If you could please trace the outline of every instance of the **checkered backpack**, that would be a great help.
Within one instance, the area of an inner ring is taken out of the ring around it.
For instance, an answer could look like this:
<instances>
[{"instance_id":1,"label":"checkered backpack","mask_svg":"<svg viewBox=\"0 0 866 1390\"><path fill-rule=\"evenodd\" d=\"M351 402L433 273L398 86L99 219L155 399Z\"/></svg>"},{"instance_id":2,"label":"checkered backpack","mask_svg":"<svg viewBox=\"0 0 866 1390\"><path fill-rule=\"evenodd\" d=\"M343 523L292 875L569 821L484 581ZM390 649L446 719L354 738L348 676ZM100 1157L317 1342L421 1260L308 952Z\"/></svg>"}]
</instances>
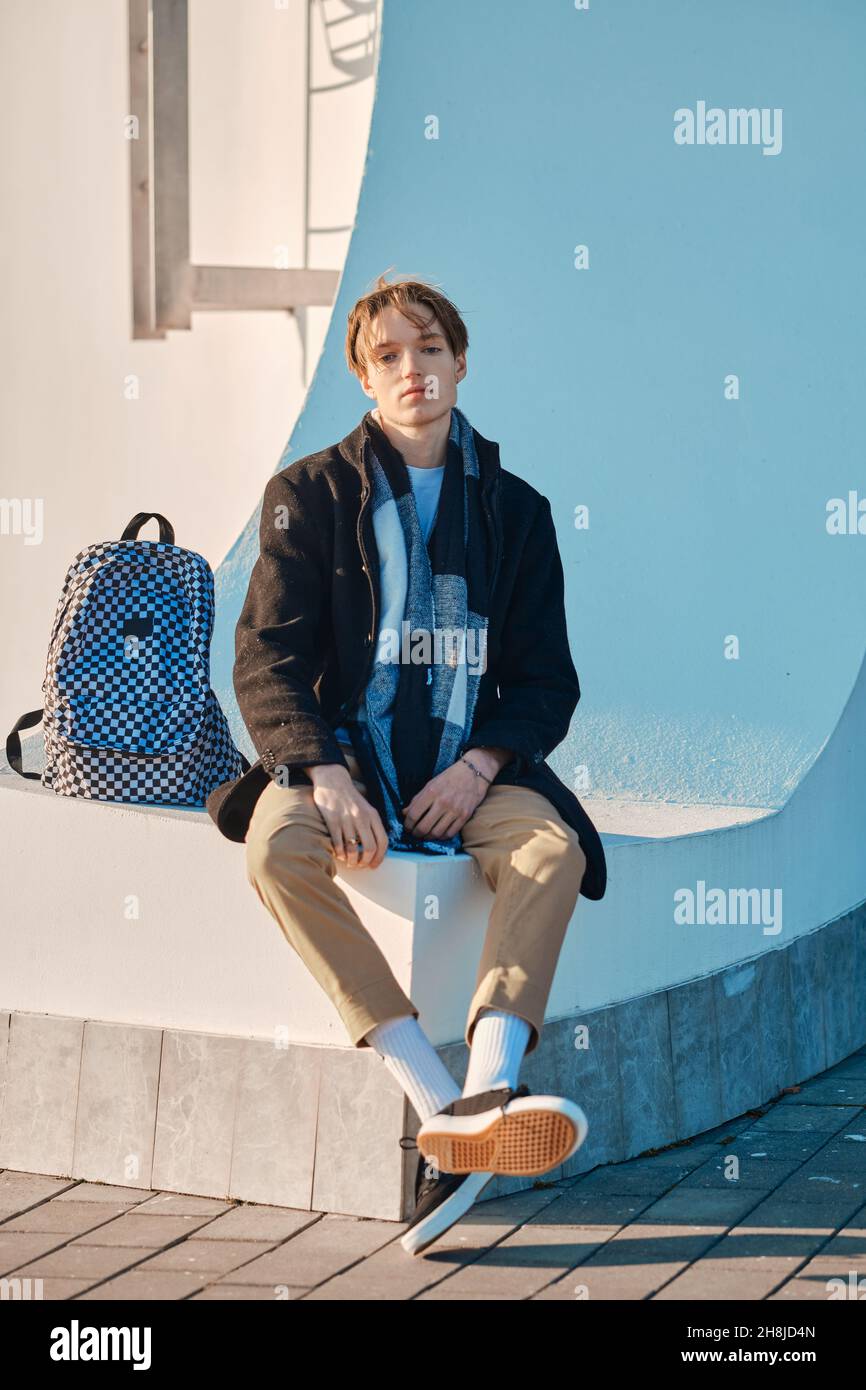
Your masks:
<instances>
[{"instance_id":1,"label":"checkered backpack","mask_svg":"<svg viewBox=\"0 0 866 1390\"><path fill-rule=\"evenodd\" d=\"M60 795L108 801L203 806L210 791L221 782L238 777L251 766L233 742L223 711L210 685L209 659L215 607L213 573L204 556L175 545L173 527L161 514L141 512L133 517L118 540L92 544L80 552L69 566L55 614L43 683L44 708L22 715L6 740L8 765L23 777L37 779ZM19 730L44 724L45 766L41 773L23 771ZM159 522L159 541L137 540L138 530L151 518Z\"/></svg>"}]
</instances>

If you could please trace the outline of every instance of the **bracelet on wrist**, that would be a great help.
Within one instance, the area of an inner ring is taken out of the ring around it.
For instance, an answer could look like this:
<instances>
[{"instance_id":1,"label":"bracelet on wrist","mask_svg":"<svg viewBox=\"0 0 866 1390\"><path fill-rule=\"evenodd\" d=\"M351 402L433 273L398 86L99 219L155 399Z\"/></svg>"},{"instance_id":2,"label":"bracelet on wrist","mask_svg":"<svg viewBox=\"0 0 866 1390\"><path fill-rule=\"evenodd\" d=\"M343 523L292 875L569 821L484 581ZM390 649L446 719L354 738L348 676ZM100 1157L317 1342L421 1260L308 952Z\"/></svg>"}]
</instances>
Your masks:
<instances>
[{"instance_id":1,"label":"bracelet on wrist","mask_svg":"<svg viewBox=\"0 0 866 1390\"><path fill-rule=\"evenodd\" d=\"M468 765L477 777L479 777L492 786L492 779L488 777L476 767L472 761L464 754L460 754L460 759Z\"/></svg>"}]
</instances>

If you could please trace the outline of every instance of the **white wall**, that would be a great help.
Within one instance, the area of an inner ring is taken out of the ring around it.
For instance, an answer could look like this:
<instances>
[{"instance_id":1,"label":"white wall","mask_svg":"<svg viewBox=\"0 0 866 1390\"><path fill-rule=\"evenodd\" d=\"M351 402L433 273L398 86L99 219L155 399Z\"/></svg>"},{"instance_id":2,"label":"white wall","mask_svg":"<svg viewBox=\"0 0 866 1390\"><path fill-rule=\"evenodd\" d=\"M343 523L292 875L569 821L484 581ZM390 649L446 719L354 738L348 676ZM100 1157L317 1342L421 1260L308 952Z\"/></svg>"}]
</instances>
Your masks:
<instances>
[{"instance_id":1,"label":"white wall","mask_svg":"<svg viewBox=\"0 0 866 1390\"><path fill-rule=\"evenodd\" d=\"M0 737L24 709L39 706L50 627L66 568L81 547L118 536L136 510L162 510L175 526L177 543L198 551L216 568L254 507L294 425L327 328L331 308L308 310L306 375L301 341L302 321L282 312L195 313L191 332L172 331L162 340L132 341L129 152L122 125L129 108L126 4L121 0L4 0L0 14L0 281L0 498L43 499L43 538L29 545L22 534L0 534L0 629L5 650L0 679ZM284 11L271 0L190 0L190 71L191 255L195 263L274 265L275 247L288 245L294 265L303 263L302 176L306 0L291 0ZM370 77L313 99L311 224L352 225L364 162L375 78ZM314 86L346 82L329 61L321 16L340 14L341 0L314 5ZM311 238L310 265L341 268L349 240L346 233ZM127 399L124 382L132 374L139 380L139 399Z\"/></svg>"}]
</instances>

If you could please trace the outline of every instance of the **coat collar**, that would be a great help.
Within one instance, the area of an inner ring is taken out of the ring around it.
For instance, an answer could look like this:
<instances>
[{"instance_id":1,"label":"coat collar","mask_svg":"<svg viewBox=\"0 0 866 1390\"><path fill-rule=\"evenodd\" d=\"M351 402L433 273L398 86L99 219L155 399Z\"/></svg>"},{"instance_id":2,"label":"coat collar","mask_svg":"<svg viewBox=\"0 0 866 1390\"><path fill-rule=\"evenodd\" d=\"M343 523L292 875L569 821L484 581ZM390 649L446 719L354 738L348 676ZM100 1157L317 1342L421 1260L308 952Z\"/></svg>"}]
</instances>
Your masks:
<instances>
[{"instance_id":1,"label":"coat collar","mask_svg":"<svg viewBox=\"0 0 866 1390\"><path fill-rule=\"evenodd\" d=\"M501 469L498 443L487 439L472 426L478 461L482 493L486 494L497 486ZM369 486L370 481L365 445L367 437L366 422L372 415L368 410L355 428L344 437L337 446L341 454L357 468Z\"/></svg>"}]
</instances>

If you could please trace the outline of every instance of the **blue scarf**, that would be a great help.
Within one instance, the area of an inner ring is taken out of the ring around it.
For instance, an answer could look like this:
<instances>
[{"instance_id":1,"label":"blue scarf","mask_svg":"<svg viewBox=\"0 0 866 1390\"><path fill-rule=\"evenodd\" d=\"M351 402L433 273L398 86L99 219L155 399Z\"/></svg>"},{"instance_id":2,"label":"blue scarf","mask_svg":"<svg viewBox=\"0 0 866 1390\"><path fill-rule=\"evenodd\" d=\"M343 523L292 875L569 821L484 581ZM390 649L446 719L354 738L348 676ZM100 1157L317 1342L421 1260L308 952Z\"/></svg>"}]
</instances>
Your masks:
<instances>
[{"instance_id":1,"label":"blue scarf","mask_svg":"<svg viewBox=\"0 0 866 1390\"><path fill-rule=\"evenodd\" d=\"M363 421L372 476L372 515L380 572L380 626L376 656L360 710L347 724L370 799L380 811L391 849L455 854L463 847L459 834L447 840L419 839L404 830L401 812L428 780L455 763L471 731L480 678L485 666L488 613L487 559L489 540L481 503L479 468L471 424L456 406L452 408L445 469L436 520L428 542L424 544L410 478L402 457L368 411Z\"/></svg>"}]
</instances>

